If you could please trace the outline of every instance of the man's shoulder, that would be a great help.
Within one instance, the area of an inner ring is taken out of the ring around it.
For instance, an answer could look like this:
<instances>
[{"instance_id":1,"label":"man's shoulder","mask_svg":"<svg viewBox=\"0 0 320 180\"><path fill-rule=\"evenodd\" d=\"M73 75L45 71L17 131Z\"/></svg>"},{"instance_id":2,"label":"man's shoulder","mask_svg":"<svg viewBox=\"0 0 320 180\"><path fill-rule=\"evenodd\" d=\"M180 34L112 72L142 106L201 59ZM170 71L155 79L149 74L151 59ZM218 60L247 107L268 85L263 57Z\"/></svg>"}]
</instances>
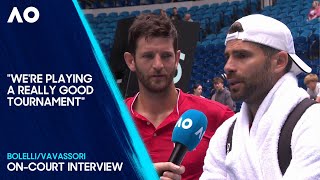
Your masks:
<instances>
[{"instance_id":1,"label":"man's shoulder","mask_svg":"<svg viewBox=\"0 0 320 180\"><path fill-rule=\"evenodd\" d=\"M316 103L307 108L305 112L303 114L301 118L308 119L317 119L317 122L320 116L320 103Z\"/></svg>"},{"instance_id":2,"label":"man's shoulder","mask_svg":"<svg viewBox=\"0 0 320 180\"><path fill-rule=\"evenodd\" d=\"M214 111L212 112L219 111L227 111L228 109L228 107L216 101L210 100L209 99L196 96L190 94L182 93L180 98L184 99L183 100L183 103L185 103L192 108L194 107L207 110Z\"/></svg>"},{"instance_id":3,"label":"man's shoulder","mask_svg":"<svg viewBox=\"0 0 320 180\"><path fill-rule=\"evenodd\" d=\"M315 103L306 109L305 111L301 116L297 124L298 128L294 128L297 129L299 129L303 131L304 131L307 129L312 129L316 128L318 130L320 127L320 123L319 119L320 115L320 103Z\"/></svg>"},{"instance_id":4,"label":"man's shoulder","mask_svg":"<svg viewBox=\"0 0 320 180\"><path fill-rule=\"evenodd\" d=\"M132 103L134 99L134 95L133 97L129 97L125 99L125 104L128 105L132 104Z\"/></svg>"},{"instance_id":5,"label":"man's shoulder","mask_svg":"<svg viewBox=\"0 0 320 180\"><path fill-rule=\"evenodd\" d=\"M196 96L195 95L182 92L180 94L182 95L178 98L182 98L184 101L188 101L190 103L197 103L201 102L206 103L210 103L210 100L204 97Z\"/></svg>"}]
</instances>

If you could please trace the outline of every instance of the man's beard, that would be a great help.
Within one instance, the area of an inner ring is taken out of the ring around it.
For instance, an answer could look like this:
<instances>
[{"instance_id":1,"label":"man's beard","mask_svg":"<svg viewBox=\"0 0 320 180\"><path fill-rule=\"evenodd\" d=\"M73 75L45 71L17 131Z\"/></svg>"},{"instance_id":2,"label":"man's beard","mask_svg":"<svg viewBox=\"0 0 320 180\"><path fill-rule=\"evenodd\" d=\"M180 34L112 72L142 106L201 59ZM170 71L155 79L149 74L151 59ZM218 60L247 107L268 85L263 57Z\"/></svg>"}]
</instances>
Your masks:
<instances>
[{"instance_id":1,"label":"man's beard","mask_svg":"<svg viewBox=\"0 0 320 180\"><path fill-rule=\"evenodd\" d=\"M271 63L270 59L267 59L265 63L261 69L259 70L255 70L255 72L249 77L243 77L235 75L237 79L241 81L243 86L242 90L243 92L239 95L235 93L230 89L232 99L235 101L244 101L248 103L253 103L265 98L265 97L271 89L273 85L274 78L275 78L273 74L269 71L271 71ZM230 74L229 77L234 77L234 74Z\"/></svg>"},{"instance_id":2,"label":"man's beard","mask_svg":"<svg viewBox=\"0 0 320 180\"><path fill-rule=\"evenodd\" d=\"M139 81L142 85L145 88L149 91L154 93L158 93L166 91L170 86L172 82L175 75L175 70L173 70L168 74L166 74L165 78L158 82L154 81L151 80L151 76L149 76L149 77L138 68L136 66L136 74ZM166 82L163 84L162 80Z\"/></svg>"}]
</instances>

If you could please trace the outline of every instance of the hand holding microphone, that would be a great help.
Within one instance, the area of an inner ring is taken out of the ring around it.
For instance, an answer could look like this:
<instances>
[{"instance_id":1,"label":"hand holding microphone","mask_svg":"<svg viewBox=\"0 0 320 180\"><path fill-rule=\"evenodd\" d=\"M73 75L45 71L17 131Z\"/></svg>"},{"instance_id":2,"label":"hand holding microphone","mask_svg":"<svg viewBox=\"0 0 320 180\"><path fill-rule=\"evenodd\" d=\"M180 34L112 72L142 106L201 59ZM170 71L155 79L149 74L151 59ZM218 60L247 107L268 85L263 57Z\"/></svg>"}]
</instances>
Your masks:
<instances>
[{"instance_id":1,"label":"hand holding microphone","mask_svg":"<svg viewBox=\"0 0 320 180\"><path fill-rule=\"evenodd\" d=\"M181 173L182 175L185 171L185 167L184 166L180 166L176 165L171 162L157 162L159 163L154 163L155 168L157 172L161 172L160 176L161 175L160 179L164 179L179 180L181 179Z\"/></svg>"},{"instance_id":2,"label":"hand holding microphone","mask_svg":"<svg viewBox=\"0 0 320 180\"><path fill-rule=\"evenodd\" d=\"M202 138L206 130L207 126L207 118L204 113L201 112L197 110L190 109L182 114L176 124L172 134L172 140L175 144L174 150L173 151L168 161L173 163L169 163L166 165L171 168L167 169L163 168L157 169L157 165L156 164L156 168L158 172L168 171L172 171L173 175L175 172L171 169L175 169L173 164L179 165L178 168L181 164L181 163L187 152L187 151L191 151L198 145ZM183 170L184 172L184 168L183 166ZM182 171L177 171L180 172ZM159 173L162 174L164 173Z\"/></svg>"}]
</instances>

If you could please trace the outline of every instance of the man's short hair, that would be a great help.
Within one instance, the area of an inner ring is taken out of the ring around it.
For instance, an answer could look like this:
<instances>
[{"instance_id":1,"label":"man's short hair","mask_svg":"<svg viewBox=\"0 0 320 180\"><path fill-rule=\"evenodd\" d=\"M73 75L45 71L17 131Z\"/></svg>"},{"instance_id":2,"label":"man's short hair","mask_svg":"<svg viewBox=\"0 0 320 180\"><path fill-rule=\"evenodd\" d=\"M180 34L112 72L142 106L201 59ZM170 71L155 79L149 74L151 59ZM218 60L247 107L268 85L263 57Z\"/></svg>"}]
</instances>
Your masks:
<instances>
[{"instance_id":1,"label":"man's short hair","mask_svg":"<svg viewBox=\"0 0 320 180\"><path fill-rule=\"evenodd\" d=\"M224 80L220 77L216 77L214 78L213 79L213 83L215 84L216 83L220 83L224 84Z\"/></svg>"},{"instance_id":2,"label":"man's short hair","mask_svg":"<svg viewBox=\"0 0 320 180\"><path fill-rule=\"evenodd\" d=\"M306 85L310 83L311 82L318 82L318 76L315 74L308 74L304 79L304 84Z\"/></svg>"},{"instance_id":3,"label":"man's short hair","mask_svg":"<svg viewBox=\"0 0 320 180\"><path fill-rule=\"evenodd\" d=\"M138 16L137 17L129 29L128 36L128 50L131 54L135 54L138 39L142 37L145 37L146 39L159 37L164 38L168 38L173 39L173 45L175 52L178 50L178 38L177 31L171 20L166 16L162 15L148 14L142 14Z\"/></svg>"}]
</instances>

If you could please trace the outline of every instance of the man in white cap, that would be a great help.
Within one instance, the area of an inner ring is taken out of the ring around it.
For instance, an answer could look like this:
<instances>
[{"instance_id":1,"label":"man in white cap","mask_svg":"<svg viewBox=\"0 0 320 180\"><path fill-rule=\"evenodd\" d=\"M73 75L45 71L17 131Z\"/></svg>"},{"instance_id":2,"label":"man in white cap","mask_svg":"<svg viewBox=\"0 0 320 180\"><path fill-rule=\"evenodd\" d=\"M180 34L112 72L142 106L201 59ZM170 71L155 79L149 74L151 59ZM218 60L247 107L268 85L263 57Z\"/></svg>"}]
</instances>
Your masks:
<instances>
[{"instance_id":1,"label":"man in white cap","mask_svg":"<svg viewBox=\"0 0 320 180\"><path fill-rule=\"evenodd\" d=\"M275 19L262 15L256 14L241 18L231 25L226 38L226 47L225 51L226 63L224 69L227 75L233 100L242 101L241 111L222 124L211 139L203 167L204 171L200 179L255 179L320 179L320 145L319 141L320 133L320 104L313 104L308 106L301 112L301 116L296 115L298 105L311 100L305 99L310 96L303 89L298 87L296 75L302 72L311 73L311 68L302 61L295 53L293 38L287 26ZM297 119L297 123L293 125L291 131L285 128L291 119ZM283 153L284 144L287 144L288 153ZM286 160L282 158L288 154L292 154Z\"/></svg>"}]
</instances>

